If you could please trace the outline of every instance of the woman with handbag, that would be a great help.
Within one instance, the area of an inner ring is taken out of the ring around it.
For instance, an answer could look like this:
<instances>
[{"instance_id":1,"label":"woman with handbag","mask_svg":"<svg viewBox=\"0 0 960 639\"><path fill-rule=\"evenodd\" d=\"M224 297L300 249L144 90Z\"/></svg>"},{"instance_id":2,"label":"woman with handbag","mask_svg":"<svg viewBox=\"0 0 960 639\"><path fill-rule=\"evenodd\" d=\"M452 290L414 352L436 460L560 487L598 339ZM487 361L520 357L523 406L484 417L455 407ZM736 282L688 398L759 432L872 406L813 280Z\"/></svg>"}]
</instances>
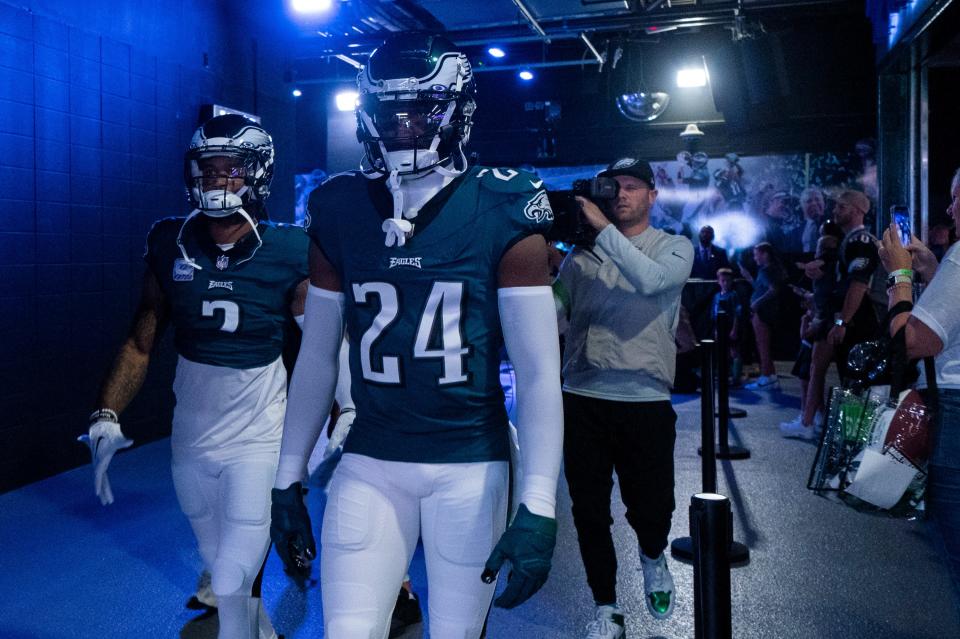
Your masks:
<instances>
[{"instance_id":1,"label":"woman with handbag","mask_svg":"<svg viewBox=\"0 0 960 639\"><path fill-rule=\"evenodd\" d=\"M958 607L960 607L960 315L957 311L957 292L960 288L960 242L947 250L939 266L934 255L913 235L908 246L903 245L897 225L893 223L884 234L879 251L880 258L888 273L888 302L891 337L903 330L907 356L911 359L934 357L935 382L928 387L938 389L937 397L927 397L937 404L928 474L926 508L941 550L953 580ZM951 182L952 203L947 211L960 229L960 169ZM916 304L912 304L914 273L928 284ZM921 387L927 387L925 373L918 382Z\"/></svg>"}]
</instances>

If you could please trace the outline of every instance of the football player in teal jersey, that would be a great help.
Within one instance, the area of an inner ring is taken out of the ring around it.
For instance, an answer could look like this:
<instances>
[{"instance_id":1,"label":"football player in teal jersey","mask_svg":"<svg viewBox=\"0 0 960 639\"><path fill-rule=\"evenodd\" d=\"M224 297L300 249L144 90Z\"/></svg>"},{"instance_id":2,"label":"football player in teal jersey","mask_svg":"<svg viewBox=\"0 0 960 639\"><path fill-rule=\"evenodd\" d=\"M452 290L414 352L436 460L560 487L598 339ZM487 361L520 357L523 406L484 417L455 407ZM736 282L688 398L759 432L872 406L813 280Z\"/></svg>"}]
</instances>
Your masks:
<instances>
[{"instance_id":1,"label":"football player in teal jersey","mask_svg":"<svg viewBox=\"0 0 960 639\"><path fill-rule=\"evenodd\" d=\"M93 457L96 493L105 506L114 500L106 470L115 452L134 443L122 433L118 417L138 392L146 375L152 349L169 321L173 326L175 346L179 356L173 389L176 397L171 439L173 480L181 508L190 521L217 600L220 639L269 639L276 636L259 597L259 579L269 545L269 494L276 472L286 398L286 375L281 356L285 326L302 312L307 283L307 236L300 227L273 224L263 220L273 172L274 148L270 135L256 123L237 114L214 117L196 130L185 156L185 186L194 210L188 217L158 220L147 236L143 292L130 332L101 388L97 410L92 414L87 440Z\"/></svg>"},{"instance_id":2,"label":"football player in teal jersey","mask_svg":"<svg viewBox=\"0 0 960 639\"><path fill-rule=\"evenodd\" d=\"M509 560L513 573L495 605L512 608L532 596L547 579L556 537L555 500L562 445L562 423L557 326L547 270L545 232L553 217L540 179L518 170L468 166L464 152L476 104L472 70L466 57L442 37L400 33L373 52L359 76L358 134L365 148L360 171L335 176L314 191L309 202L311 283L307 298L303 342L293 376L273 502L271 537L287 565L316 550L301 491L307 463L333 399L341 334L346 330L356 418L330 486L322 528L321 574L325 635L337 639L386 638L397 585L422 537L429 583L429 628L433 639L475 639L481 635L501 565ZM499 376L499 347L504 343L515 366L522 476L517 514L507 526L508 423Z\"/></svg>"}]
</instances>

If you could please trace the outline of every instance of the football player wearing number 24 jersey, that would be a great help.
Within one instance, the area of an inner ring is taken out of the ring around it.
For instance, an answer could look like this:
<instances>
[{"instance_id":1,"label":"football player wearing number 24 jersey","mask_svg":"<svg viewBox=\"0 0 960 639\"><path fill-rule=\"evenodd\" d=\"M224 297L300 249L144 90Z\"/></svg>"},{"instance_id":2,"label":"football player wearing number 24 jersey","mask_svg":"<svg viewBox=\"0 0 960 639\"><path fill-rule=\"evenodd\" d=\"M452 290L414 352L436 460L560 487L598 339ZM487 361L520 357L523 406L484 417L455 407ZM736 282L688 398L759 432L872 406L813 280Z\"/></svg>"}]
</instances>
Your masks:
<instances>
[{"instance_id":1,"label":"football player wearing number 24 jersey","mask_svg":"<svg viewBox=\"0 0 960 639\"><path fill-rule=\"evenodd\" d=\"M333 397L341 335L346 330L356 416L339 467L330 484L322 531L321 575L325 636L337 639L385 638L397 588L422 537L429 582L429 628L433 639L479 638L503 562L511 563L511 579L494 604L512 608L532 596L546 581L556 537L555 501L562 446L562 416L557 328L548 274L544 233L553 217L540 181L532 174L511 169L468 166L464 152L476 106L473 74L467 58L442 37L400 34L374 51L359 76L358 134L365 148L360 170L332 177L310 195L310 280L302 345L292 378L273 504L271 535L285 562L292 559L289 547L315 552L311 525L301 495L307 460L320 434ZM522 471L518 511L512 522L507 523L508 424L499 377L499 345L504 344L515 367Z\"/></svg>"}]
</instances>

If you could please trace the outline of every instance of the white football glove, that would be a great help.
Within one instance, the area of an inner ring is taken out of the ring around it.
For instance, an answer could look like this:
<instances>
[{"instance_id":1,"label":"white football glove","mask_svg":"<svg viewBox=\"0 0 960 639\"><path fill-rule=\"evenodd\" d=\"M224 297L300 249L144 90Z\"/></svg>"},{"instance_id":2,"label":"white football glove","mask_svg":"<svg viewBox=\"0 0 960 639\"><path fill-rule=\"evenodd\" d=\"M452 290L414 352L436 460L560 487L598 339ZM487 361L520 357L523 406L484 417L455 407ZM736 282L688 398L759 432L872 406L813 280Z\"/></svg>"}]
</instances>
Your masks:
<instances>
[{"instance_id":1,"label":"white football glove","mask_svg":"<svg viewBox=\"0 0 960 639\"><path fill-rule=\"evenodd\" d=\"M113 504L114 498L107 473L107 469L112 458L118 450L130 447L134 442L123 435L119 423L107 420L99 420L91 424L88 434L81 435L77 440L87 444L91 451L94 474L94 483L95 493L103 505Z\"/></svg>"},{"instance_id":2,"label":"white football glove","mask_svg":"<svg viewBox=\"0 0 960 639\"><path fill-rule=\"evenodd\" d=\"M342 447L356 416L355 410L350 408L344 408L340 414L334 427L328 443L324 452L324 459L327 459Z\"/></svg>"}]
</instances>

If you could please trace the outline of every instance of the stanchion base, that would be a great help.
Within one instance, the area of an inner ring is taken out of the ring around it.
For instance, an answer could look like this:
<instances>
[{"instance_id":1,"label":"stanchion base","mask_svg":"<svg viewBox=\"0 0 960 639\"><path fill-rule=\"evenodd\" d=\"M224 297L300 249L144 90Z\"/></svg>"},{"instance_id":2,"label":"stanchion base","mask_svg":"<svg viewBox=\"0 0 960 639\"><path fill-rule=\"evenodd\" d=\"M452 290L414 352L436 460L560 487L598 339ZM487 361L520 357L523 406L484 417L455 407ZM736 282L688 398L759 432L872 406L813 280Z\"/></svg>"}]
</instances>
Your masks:
<instances>
[{"instance_id":1,"label":"stanchion base","mask_svg":"<svg viewBox=\"0 0 960 639\"><path fill-rule=\"evenodd\" d=\"M730 459L735 460L744 459L748 459L751 455L750 451L744 448L736 446L726 446L728 447L717 446L716 451L716 458L721 459Z\"/></svg>"},{"instance_id":2,"label":"stanchion base","mask_svg":"<svg viewBox=\"0 0 960 639\"><path fill-rule=\"evenodd\" d=\"M744 448L735 446L729 446L725 448L721 447L718 445L715 450L715 457L718 459L733 459L731 460L747 459L751 456L750 451ZM698 447L698 455L702 456L702 447Z\"/></svg>"},{"instance_id":3,"label":"stanchion base","mask_svg":"<svg viewBox=\"0 0 960 639\"><path fill-rule=\"evenodd\" d=\"M732 567L738 567L747 565L750 559L749 548L745 545L736 541L732 541L729 548L728 555L729 560Z\"/></svg>"},{"instance_id":4,"label":"stanchion base","mask_svg":"<svg viewBox=\"0 0 960 639\"><path fill-rule=\"evenodd\" d=\"M674 539L671 543L671 556L677 560L687 562L692 562L693 556L692 537L681 537Z\"/></svg>"},{"instance_id":5,"label":"stanchion base","mask_svg":"<svg viewBox=\"0 0 960 639\"><path fill-rule=\"evenodd\" d=\"M735 407L728 408L728 417L733 418L743 418L747 416L747 412L743 409ZM715 411L715 417L719 418L719 411Z\"/></svg>"},{"instance_id":6,"label":"stanchion base","mask_svg":"<svg viewBox=\"0 0 960 639\"><path fill-rule=\"evenodd\" d=\"M671 555L675 560L686 563L693 563L693 549L691 537L682 537L674 539L671 543ZM743 544L733 541L730 546L728 553L729 561L732 567L737 567L746 566L749 562L749 549Z\"/></svg>"}]
</instances>

